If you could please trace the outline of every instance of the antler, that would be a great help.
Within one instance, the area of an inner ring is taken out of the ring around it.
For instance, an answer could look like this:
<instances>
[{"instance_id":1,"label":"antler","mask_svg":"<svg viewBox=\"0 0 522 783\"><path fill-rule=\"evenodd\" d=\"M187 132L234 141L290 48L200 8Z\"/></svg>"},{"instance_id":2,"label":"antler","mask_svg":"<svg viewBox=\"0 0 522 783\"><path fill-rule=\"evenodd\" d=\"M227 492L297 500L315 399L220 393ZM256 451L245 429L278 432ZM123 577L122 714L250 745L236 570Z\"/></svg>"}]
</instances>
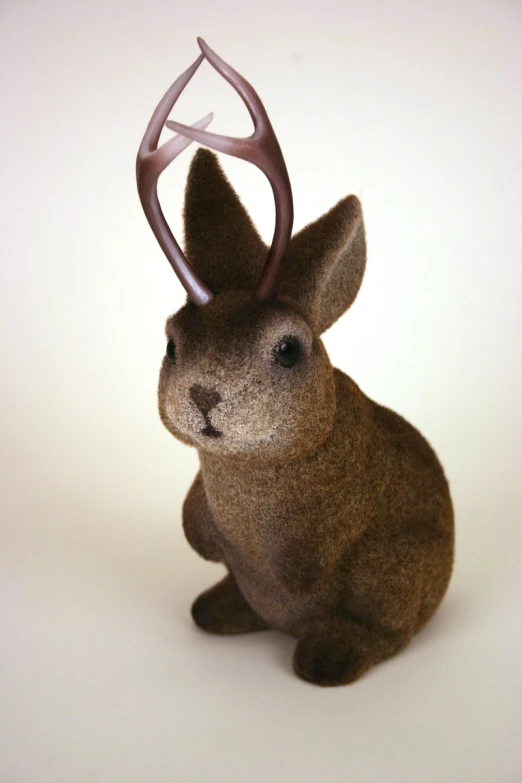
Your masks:
<instances>
[{"instance_id":1,"label":"antler","mask_svg":"<svg viewBox=\"0 0 522 783\"><path fill-rule=\"evenodd\" d=\"M197 278L169 229L158 201L157 190L158 177L171 161L194 140L212 149L241 158L256 165L267 176L274 194L276 213L274 234L271 246L255 295L259 300L268 300L274 294L283 259L291 236L293 220L293 203L290 182L280 147L263 104L252 86L238 73L215 53L202 39L197 38L202 53L192 66L183 73L169 89L156 109L148 126L137 156L137 177L140 199L147 218L160 245L191 299L198 305L207 304L213 297L212 292ZM231 85L243 100L254 123L254 133L249 137L240 139L209 133L204 130L213 118L212 113L192 126L166 120L177 99L200 65L204 57ZM179 134L158 149L157 145L164 124Z\"/></svg>"},{"instance_id":2,"label":"antler","mask_svg":"<svg viewBox=\"0 0 522 783\"><path fill-rule=\"evenodd\" d=\"M166 120L175 103L203 60L203 54L181 75L167 91L156 108L148 125L137 155L136 172L139 197L147 219L162 249L192 301L198 305L207 304L213 297L212 292L195 274L171 232L168 226L160 206L157 193L157 182L160 175L169 164L191 143L190 139L179 136L174 137L158 148L159 139ZM205 129L211 121L214 115L210 114L198 122L192 127Z\"/></svg>"},{"instance_id":3,"label":"antler","mask_svg":"<svg viewBox=\"0 0 522 783\"><path fill-rule=\"evenodd\" d=\"M256 165L267 177L273 190L276 212L275 228L271 247L256 292L256 298L263 300L269 299L274 293L282 262L291 236L293 221L293 203L291 187L282 152L263 104L253 87L236 71L216 54L202 39L198 38L198 43L204 56L219 74L223 76L242 98L254 123L254 133L249 137L240 139L210 133L172 121L167 121L167 127L190 140L195 141L217 151L241 158Z\"/></svg>"}]
</instances>

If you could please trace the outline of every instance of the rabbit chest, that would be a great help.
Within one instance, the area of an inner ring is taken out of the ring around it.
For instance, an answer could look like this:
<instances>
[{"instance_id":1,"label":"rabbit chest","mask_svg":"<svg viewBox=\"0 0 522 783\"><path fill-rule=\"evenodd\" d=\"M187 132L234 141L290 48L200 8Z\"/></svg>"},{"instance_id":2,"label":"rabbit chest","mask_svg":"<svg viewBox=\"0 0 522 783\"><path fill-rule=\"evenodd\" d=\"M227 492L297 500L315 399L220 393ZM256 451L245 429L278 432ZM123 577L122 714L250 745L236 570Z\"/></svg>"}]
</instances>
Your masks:
<instances>
[{"instance_id":1,"label":"rabbit chest","mask_svg":"<svg viewBox=\"0 0 522 783\"><path fill-rule=\"evenodd\" d=\"M326 611L333 599L334 575L352 541L357 538L365 524L359 508L356 471L352 471L347 453L337 453L336 444L332 443L318 452L295 462L259 466L258 462L234 462L207 455L200 455L206 496L213 518L224 561L233 573L243 594L252 607L272 626L296 634L310 613L317 614L323 604Z\"/></svg>"}]
</instances>

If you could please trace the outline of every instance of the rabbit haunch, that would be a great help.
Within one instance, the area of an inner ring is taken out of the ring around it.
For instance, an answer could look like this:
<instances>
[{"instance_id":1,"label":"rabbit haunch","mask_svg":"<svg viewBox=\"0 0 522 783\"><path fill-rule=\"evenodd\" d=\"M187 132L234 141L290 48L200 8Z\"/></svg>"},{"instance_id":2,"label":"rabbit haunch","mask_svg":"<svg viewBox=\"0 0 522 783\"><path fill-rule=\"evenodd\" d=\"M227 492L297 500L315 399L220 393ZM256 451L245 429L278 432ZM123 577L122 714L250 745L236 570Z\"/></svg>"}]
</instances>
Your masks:
<instances>
[{"instance_id":1,"label":"rabbit haunch","mask_svg":"<svg viewBox=\"0 0 522 783\"><path fill-rule=\"evenodd\" d=\"M194 157L187 184L185 206L185 245L188 262L216 295L204 308L189 303L167 322L167 337L176 343L176 360L165 357L160 374L159 407L162 420L172 434L199 449L201 469L186 499L183 512L184 529L189 542L203 557L226 564L228 576L197 599L192 610L196 624L214 633L238 633L274 627L298 637L293 669L304 679L324 686L352 682L372 665L398 652L434 613L447 590L453 563L453 514L447 481L435 454L419 432L398 415L368 399L353 381L331 366L319 335L350 306L361 284L365 265L364 229L359 201L351 196L292 238L281 274L277 301L260 303L251 296L268 251L212 154L201 150ZM287 370L274 361L274 345L291 335L302 349L296 365ZM197 406L202 389L214 405Z\"/></svg>"}]
</instances>

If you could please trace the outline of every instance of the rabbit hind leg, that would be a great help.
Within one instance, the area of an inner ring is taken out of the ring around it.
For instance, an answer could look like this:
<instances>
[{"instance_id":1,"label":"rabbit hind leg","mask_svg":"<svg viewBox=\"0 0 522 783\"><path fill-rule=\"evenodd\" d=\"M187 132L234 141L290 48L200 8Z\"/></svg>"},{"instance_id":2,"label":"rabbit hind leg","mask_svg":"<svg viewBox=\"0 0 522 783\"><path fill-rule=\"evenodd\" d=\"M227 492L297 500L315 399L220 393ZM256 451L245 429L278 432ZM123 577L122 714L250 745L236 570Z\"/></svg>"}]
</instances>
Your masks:
<instances>
[{"instance_id":1,"label":"rabbit hind leg","mask_svg":"<svg viewBox=\"0 0 522 783\"><path fill-rule=\"evenodd\" d=\"M320 685L339 685L354 682L372 666L394 655L407 645L417 628L419 615L424 602L428 558L435 553L431 544L419 536L414 526L406 526L383 535L382 531L368 531L349 554L344 571L345 588L343 598L334 615L302 637L297 645L293 662L295 671L301 678Z\"/></svg>"},{"instance_id":2,"label":"rabbit hind leg","mask_svg":"<svg viewBox=\"0 0 522 783\"><path fill-rule=\"evenodd\" d=\"M224 579L200 595L193 604L191 610L192 616L196 625L207 632L218 634L242 634L267 629L268 625L250 606L241 593L233 576L229 573Z\"/></svg>"},{"instance_id":3,"label":"rabbit hind leg","mask_svg":"<svg viewBox=\"0 0 522 783\"><path fill-rule=\"evenodd\" d=\"M373 665L394 655L408 643L411 637L411 633L399 631L388 632L370 628L357 621L346 618L339 619L333 624L300 639L296 647L293 660L294 671L300 678L317 685L324 686L348 685L358 679Z\"/></svg>"}]
</instances>

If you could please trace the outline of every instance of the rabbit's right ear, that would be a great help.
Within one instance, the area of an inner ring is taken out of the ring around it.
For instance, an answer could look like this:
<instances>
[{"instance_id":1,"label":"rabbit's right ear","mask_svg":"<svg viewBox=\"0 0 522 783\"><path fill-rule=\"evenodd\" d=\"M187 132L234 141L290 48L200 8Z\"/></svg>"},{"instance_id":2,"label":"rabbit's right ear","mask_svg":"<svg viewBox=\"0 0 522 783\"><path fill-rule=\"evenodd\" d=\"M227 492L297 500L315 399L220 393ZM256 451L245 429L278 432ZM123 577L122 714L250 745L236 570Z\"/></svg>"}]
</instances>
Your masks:
<instances>
[{"instance_id":1,"label":"rabbit's right ear","mask_svg":"<svg viewBox=\"0 0 522 783\"><path fill-rule=\"evenodd\" d=\"M320 334L331 326L351 305L360 287L364 273L366 260L366 245L361 205L356 196L349 196L341 201L332 209L315 222L307 226L292 238L283 267L278 290L279 294L292 301L309 317Z\"/></svg>"},{"instance_id":2,"label":"rabbit's right ear","mask_svg":"<svg viewBox=\"0 0 522 783\"><path fill-rule=\"evenodd\" d=\"M258 234L246 210L227 179L215 154L205 149L199 149L192 160L186 185L184 215L186 256L192 268L209 286L214 294L229 289L253 290L262 270L268 251Z\"/></svg>"}]
</instances>

